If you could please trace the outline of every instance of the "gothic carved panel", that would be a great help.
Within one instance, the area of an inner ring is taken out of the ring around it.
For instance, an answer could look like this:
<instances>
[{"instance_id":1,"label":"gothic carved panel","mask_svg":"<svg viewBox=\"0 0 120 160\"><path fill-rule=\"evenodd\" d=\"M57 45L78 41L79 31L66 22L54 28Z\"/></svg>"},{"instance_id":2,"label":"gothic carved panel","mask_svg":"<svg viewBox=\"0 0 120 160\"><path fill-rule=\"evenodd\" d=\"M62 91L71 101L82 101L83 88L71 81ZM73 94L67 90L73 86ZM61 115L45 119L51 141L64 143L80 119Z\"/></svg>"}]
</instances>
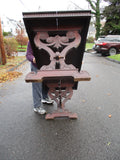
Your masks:
<instances>
[{"instance_id":1,"label":"gothic carved panel","mask_svg":"<svg viewBox=\"0 0 120 160\"><path fill-rule=\"evenodd\" d=\"M46 66L45 65L40 69L42 70L46 70L63 69L75 69L75 67L71 64L67 65L65 62L65 58L69 50L73 48L77 48L79 45L81 41L81 37L78 31L68 31L66 34L66 36L54 35L56 36L49 36L48 32L37 32L36 36L34 38L34 42L37 48L39 49L43 49L48 52L50 56L50 60L51 62L50 64ZM55 52L54 50L55 48Z\"/></svg>"}]
</instances>

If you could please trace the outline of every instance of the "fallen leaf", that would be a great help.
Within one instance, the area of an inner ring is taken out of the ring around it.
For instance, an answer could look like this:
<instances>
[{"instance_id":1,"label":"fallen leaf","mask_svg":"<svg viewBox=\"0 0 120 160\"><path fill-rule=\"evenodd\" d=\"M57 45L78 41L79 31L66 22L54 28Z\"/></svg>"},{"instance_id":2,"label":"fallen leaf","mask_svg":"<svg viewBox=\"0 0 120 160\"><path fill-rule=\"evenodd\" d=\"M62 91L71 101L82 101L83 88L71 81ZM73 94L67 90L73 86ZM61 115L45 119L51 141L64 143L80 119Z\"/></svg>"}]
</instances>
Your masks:
<instances>
[{"instance_id":1,"label":"fallen leaf","mask_svg":"<svg viewBox=\"0 0 120 160\"><path fill-rule=\"evenodd\" d=\"M107 117L111 118L113 116L111 114Z\"/></svg>"},{"instance_id":2,"label":"fallen leaf","mask_svg":"<svg viewBox=\"0 0 120 160\"><path fill-rule=\"evenodd\" d=\"M0 79L0 83L3 83L7 81L12 81L17 78L21 75L23 74L20 72L14 71L10 71L12 72L6 72L2 74L1 73Z\"/></svg>"},{"instance_id":3,"label":"fallen leaf","mask_svg":"<svg viewBox=\"0 0 120 160\"><path fill-rule=\"evenodd\" d=\"M112 142L108 142L107 145L109 146L111 143Z\"/></svg>"},{"instance_id":4,"label":"fallen leaf","mask_svg":"<svg viewBox=\"0 0 120 160\"><path fill-rule=\"evenodd\" d=\"M82 102L84 103L85 101L83 98Z\"/></svg>"},{"instance_id":5,"label":"fallen leaf","mask_svg":"<svg viewBox=\"0 0 120 160\"><path fill-rule=\"evenodd\" d=\"M107 93L108 96L112 95L110 94L112 93Z\"/></svg>"},{"instance_id":6,"label":"fallen leaf","mask_svg":"<svg viewBox=\"0 0 120 160\"><path fill-rule=\"evenodd\" d=\"M96 77L99 77L99 75L96 75Z\"/></svg>"}]
</instances>

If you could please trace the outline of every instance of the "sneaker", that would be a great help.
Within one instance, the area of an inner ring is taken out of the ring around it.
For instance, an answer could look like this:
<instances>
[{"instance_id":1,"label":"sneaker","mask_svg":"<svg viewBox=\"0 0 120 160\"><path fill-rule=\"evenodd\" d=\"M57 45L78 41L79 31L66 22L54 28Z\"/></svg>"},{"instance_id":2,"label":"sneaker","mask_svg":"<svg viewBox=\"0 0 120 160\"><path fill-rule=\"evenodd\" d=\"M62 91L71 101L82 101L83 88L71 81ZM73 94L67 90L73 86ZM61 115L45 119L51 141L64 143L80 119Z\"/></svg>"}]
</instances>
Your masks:
<instances>
[{"instance_id":1,"label":"sneaker","mask_svg":"<svg viewBox=\"0 0 120 160\"><path fill-rule=\"evenodd\" d=\"M42 99L42 103L45 104L53 104L53 100L52 100L48 98L44 99Z\"/></svg>"},{"instance_id":2,"label":"sneaker","mask_svg":"<svg viewBox=\"0 0 120 160\"><path fill-rule=\"evenodd\" d=\"M33 108L34 112L38 113L42 115L46 113L46 110L40 107L38 108L34 108L34 110Z\"/></svg>"},{"instance_id":3,"label":"sneaker","mask_svg":"<svg viewBox=\"0 0 120 160\"><path fill-rule=\"evenodd\" d=\"M34 110L33 108L34 112L38 113L36 112L38 112L38 108L34 108Z\"/></svg>"}]
</instances>

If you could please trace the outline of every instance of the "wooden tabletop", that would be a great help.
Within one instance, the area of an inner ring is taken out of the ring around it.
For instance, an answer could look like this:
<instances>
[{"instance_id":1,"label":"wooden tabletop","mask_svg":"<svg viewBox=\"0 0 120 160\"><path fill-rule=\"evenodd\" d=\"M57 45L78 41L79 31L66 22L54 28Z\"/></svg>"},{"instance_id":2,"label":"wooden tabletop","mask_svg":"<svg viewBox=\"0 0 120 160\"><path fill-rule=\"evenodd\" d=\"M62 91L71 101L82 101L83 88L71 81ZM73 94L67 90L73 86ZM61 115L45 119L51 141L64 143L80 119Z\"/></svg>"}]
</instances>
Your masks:
<instances>
[{"instance_id":1,"label":"wooden tabletop","mask_svg":"<svg viewBox=\"0 0 120 160\"><path fill-rule=\"evenodd\" d=\"M91 78L88 72L86 71L80 71L79 73L77 69L73 70L59 70L55 69L57 70L39 70L36 74L35 72L31 72L26 75L25 80L27 82L42 82L44 78L49 80L50 79L56 79L69 77L73 77L75 82L82 81L90 81L91 79Z\"/></svg>"}]
</instances>

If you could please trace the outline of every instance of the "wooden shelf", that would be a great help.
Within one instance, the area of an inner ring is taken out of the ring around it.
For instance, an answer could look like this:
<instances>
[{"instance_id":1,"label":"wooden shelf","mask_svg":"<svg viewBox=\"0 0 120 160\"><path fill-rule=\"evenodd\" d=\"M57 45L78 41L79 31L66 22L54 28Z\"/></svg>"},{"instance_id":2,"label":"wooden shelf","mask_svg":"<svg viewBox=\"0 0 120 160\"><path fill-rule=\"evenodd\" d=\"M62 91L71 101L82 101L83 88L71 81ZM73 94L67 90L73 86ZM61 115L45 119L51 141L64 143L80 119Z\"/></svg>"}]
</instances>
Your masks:
<instances>
[{"instance_id":1,"label":"wooden shelf","mask_svg":"<svg viewBox=\"0 0 120 160\"><path fill-rule=\"evenodd\" d=\"M82 71L78 72L77 70L46 70L44 71L38 71L37 73L33 72L28 73L25 78L25 81L28 82L42 82L44 78L45 79L49 79L47 80L52 79L50 80L54 79L58 79L62 78L65 79L67 77L73 77L75 82L82 81L90 81L91 79L91 78L88 72L86 71Z\"/></svg>"}]
</instances>

